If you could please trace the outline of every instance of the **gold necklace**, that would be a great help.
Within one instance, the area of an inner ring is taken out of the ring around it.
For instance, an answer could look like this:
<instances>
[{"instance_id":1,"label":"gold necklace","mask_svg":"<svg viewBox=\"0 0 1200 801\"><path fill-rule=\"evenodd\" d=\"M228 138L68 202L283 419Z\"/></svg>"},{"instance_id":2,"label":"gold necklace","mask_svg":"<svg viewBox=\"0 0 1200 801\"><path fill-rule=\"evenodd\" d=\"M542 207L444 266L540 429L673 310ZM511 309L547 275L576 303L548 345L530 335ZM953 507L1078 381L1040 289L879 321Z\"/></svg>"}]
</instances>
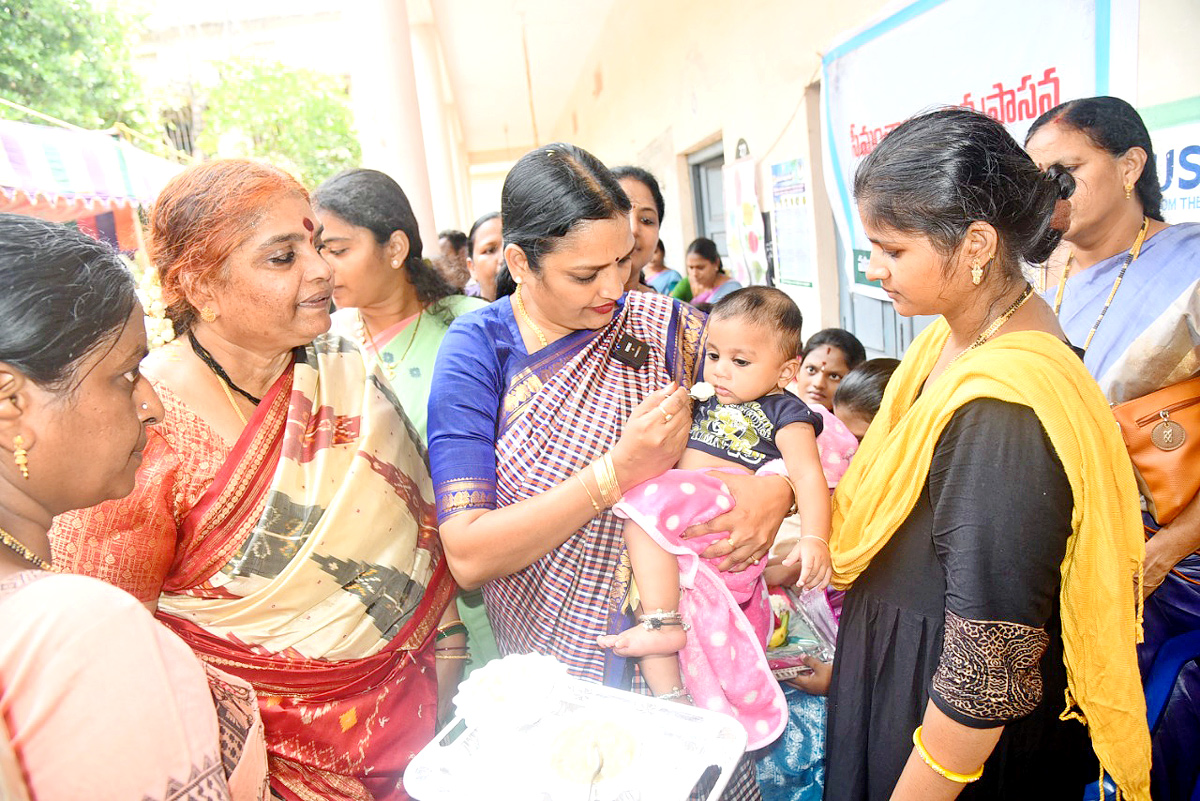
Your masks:
<instances>
[{"instance_id":1,"label":"gold necklace","mask_svg":"<svg viewBox=\"0 0 1200 801\"><path fill-rule=\"evenodd\" d=\"M1070 268L1074 255L1074 250L1069 248L1064 266L1063 275L1057 289L1053 309L1056 318L1059 314L1064 296L1066 283L1070 276Z\"/></svg>"},{"instance_id":2,"label":"gold necklace","mask_svg":"<svg viewBox=\"0 0 1200 801\"><path fill-rule=\"evenodd\" d=\"M532 329L538 340L542 348L547 347L548 341L541 330L532 319L526 310L523 301L521 293L521 287L519 284L514 294L518 310L525 321Z\"/></svg>"},{"instance_id":3,"label":"gold necklace","mask_svg":"<svg viewBox=\"0 0 1200 801\"><path fill-rule=\"evenodd\" d=\"M396 376L396 371L400 363L404 362L415 341L424 312L423 307L417 314L413 330L408 343L399 359L395 361L388 361L384 359L382 353L377 346L360 311L359 315L360 338L367 349L374 352L375 360L382 368L390 384L395 382Z\"/></svg>"},{"instance_id":4,"label":"gold necklace","mask_svg":"<svg viewBox=\"0 0 1200 801\"><path fill-rule=\"evenodd\" d=\"M1028 300L1033 295L1033 287L1027 283L1024 292L990 325L977 337L973 343L950 360L943 370L947 369L966 353L982 345L992 337Z\"/></svg>"},{"instance_id":5,"label":"gold necklace","mask_svg":"<svg viewBox=\"0 0 1200 801\"><path fill-rule=\"evenodd\" d=\"M1116 278L1104 305L1101 310L1086 339L1082 349L1086 352L1100 324L1105 316L1129 266L1138 258L1148 232L1150 219L1144 214L1142 224L1136 237ZM1070 262L1074 255L1072 249L1068 255L1063 277L1057 290L1053 311L1057 317L1062 305L1066 282L1069 277Z\"/></svg>"},{"instance_id":6,"label":"gold necklace","mask_svg":"<svg viewBox=\"0 0 1200 801\"><path fill-rule=\"evenodd\" d=\"M26 561L43 570L48 571L52 571L53 567L50 562L43 559L22 543L2 528L0 528L0 544L2 544Z\"/></svg>"},{"instance_id":7,"label":"gold necklace","mask_svg":"<svg viewBox=\"0 0 1200 801\"><path fill-rule=\"evenodd\" d=\"M217 376L218 381L231 405L244 427L248 424L248 420L237 403L227 383L219 376Z\"/></svg>"}]
</instances>

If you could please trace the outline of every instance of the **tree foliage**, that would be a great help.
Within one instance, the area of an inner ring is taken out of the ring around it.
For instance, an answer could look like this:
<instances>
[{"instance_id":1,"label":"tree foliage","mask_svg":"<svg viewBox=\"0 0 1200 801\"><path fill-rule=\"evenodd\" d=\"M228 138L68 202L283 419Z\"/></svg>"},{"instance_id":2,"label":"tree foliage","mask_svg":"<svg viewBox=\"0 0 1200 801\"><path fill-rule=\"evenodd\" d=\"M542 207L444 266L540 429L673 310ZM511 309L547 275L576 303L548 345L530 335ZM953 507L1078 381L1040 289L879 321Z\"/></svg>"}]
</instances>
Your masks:
<instances>
[{"instance_id":1,"label":"tree foliage","mask_svg":"<svg viewBox=\"0 0 1200 801\"><path fill-rule=\"evenodd\" d=\"M208 155L243 156L261 158L289 170L308 186L313 187L337 172L359 164L361 151L353 130L353 117L346 88L337 78L307 70L291 68L280 64L240 59L219 64L221 80L208 94L199 144Z\"/></svg>"},{"instance_id":2,"label":"tree foliage","mask_svg":"<svg viewBox=\"0 0 1200 801\"><path fill-rule=\"evenodd\" d=\"M0 51L0 96L63 120L86 128L106 128L119 121L136 126L143 119L141 86L132 69L130 45L137 39L137 22L110 9L99 7L90 0L0 0L0 30L4 41ZM0 105L0 115L16 117L19 113Z\"/></svg>"}]
</instances>

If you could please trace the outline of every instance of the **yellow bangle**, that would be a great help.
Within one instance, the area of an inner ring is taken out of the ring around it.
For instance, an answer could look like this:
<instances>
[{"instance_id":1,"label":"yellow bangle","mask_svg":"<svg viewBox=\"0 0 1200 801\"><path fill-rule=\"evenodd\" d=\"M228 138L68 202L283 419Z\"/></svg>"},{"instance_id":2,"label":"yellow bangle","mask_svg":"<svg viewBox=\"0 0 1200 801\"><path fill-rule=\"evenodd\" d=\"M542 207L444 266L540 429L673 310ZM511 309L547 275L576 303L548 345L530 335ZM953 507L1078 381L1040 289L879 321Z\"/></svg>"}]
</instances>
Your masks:
<instances>
[{"instance_id":1,"label":"yellow bangle","mask_svg":"<svg viewBox=\"0 0 1200 801\"><path fill-rule=\"evenodd\" d=\"M782 473L775 473L781 478L783 478L791 490L793 498L793 503L787 515L789 517L798 513L798 504L799 500L797 491L794 483L790 478L790 477Z\"/></svg>"},{"instance_id":2,"label":"yellow bangle","mask_svg":"<svg viewBox=\"0 0 1200 801\"><path fill-rule=\"evenodd\" d=\"M606 453L598 460L592 464L593 473L596 479L598 488L606 507L612 507L620 501L622 494L618 483L610 454Z\"/></svg>"},{"instance_id":3,"label":"yellow bangle","mask_svg":"<svg viewBox=\"0 0 1200 801\"><path fill-rule=\"evenodd\" d=\"M577 473L575 476L583 487L596 513L599 514L603 511L597 502L594 496L586 484L581 473Z\"/></svg>"},{"instance_id":4,"label":"yellow bangle","mask_svg":"<svg viewBox=\"0 0 1200 801\"><path fill-rule=\"evenodd\" d=\"M913 733L913 743L920 756L927 766L942 777L955 783L966 784L974 782L982 777L985 765L981 765L978 769L970 774L960 774L947 769L934 760L925 747L921 737L922 726L918 726Z\"/></svg>"}]
</instances>

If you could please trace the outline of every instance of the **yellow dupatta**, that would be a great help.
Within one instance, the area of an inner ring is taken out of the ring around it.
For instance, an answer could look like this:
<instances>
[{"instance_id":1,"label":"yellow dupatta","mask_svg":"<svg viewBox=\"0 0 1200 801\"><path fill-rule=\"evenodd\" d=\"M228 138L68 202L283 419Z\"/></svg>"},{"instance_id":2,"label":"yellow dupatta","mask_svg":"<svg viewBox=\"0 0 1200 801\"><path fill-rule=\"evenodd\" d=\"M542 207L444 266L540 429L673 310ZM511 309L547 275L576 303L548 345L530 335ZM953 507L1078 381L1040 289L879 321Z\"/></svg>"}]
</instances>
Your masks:
<instances>
[{"instance_id":1,"label":"yellow dupatta","mask_svg":"<svg viewBox=\"0 0 1200 801\"><path fill-rule=\"evenodd\" d=\"M834 499L832 549L836 588L849 588L910 514L925 484L936 443L953 414L968 401L986 397L1029 406L1040 420L1066 473L1074 499L1072 530L1061 567L1060 602L1068 692L1066 716L1075 716L1086 724L1103 771L1110 773L1127 799L1148 801L1151 748L1135 646L1141 638L1140 589L1144 545L1137 490L1131 465L1107 402L1081 360L1063 342L1044 332L1011 332L965 354L944 374L921 391L949 336L949 326L941 318L917 338L889 384L881 408L838 487ZM1083 715L1070 710L1077 704Z\"/></svg>"}]
</instances>

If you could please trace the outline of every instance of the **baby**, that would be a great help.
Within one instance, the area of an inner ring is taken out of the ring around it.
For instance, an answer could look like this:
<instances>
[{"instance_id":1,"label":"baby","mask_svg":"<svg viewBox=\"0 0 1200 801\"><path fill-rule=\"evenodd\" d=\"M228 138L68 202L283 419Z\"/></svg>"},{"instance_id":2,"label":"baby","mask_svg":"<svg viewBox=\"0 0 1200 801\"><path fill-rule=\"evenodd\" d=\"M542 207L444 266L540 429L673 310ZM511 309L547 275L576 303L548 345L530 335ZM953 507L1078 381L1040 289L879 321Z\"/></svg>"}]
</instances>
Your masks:
<instances>
[{"instance_id":1,"label":"baby","mask_svg":"<svg viewBox=\"0 0 1200 801\"><path fill-rule=\"evenodd\" d=\"M633 489L613 509L628 520L624 533L642 608L641 624L620 634L601 637L599 643L623 656L640 657L641 672L651 690L663 698L691 698L699 705L733 714L748 727L751 745L783 727L774 715L786 706L762 655L771 620L762 580L763 560L741 573L717 571L718 559L706 560L697 555L727 532L684 540L680 535L691 525L712 519L733 506L732 497L713 471L782 473L780 459L791 481L805 533L784 561L800 565L798 584L808 588L827 586L830 578L830 499L815 441L823 422L804 402L784 389L798 371L797 344L800 340L801 314L793 301L778 289L756 286L735 291L714 305L708 323L703 375L716 391L708 398L696 392L688 447L676 468Z\"/></svg>"}]
</instances>

